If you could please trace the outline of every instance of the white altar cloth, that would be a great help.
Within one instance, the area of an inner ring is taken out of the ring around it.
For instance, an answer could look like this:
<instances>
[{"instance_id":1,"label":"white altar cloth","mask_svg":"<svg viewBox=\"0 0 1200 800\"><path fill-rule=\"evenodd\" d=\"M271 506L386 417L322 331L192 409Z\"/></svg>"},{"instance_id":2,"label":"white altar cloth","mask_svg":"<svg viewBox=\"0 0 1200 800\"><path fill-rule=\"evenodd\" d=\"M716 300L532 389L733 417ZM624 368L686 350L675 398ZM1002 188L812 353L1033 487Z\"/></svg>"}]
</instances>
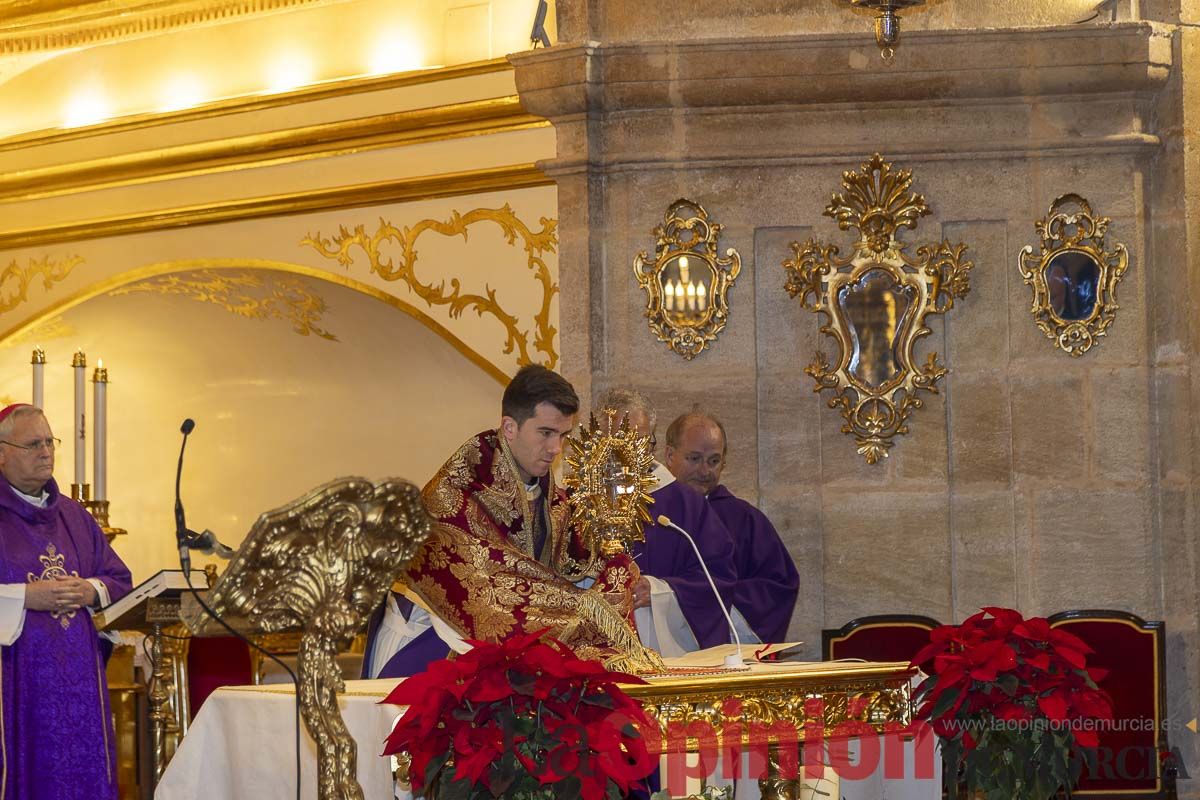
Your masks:
<instances>
[{"instance_id":1,"label":"white altar cloth","mask_svg":"<svg viewBox=\"0 0 1200 800\"><path fill-rule=\"evenodd\" d=\"M296 794L294 743L294 691L291 683L267 686L228 687L217 690L205 701L157 786L154 800L294 800ZM399 680L349 681L338 702L347 726L358 746L358 780L367 800L392 800L393 794L390 758L379 756L387 736L403 708L379 703ZM304 800L316 800L316 746L301 722L301 782Z\"/></svg>"},{"instance_id":2,"label":"white altar cloth","mask_svg":"<svg viewBox=\"0 0 1200 800\"><path fill-rule=\"evenodd\" d=\"M293 800L296 796L293 722L294 694L291 684L264 686L229 687L217 690L206 700L156 788L155 800ZM358 779L367 800L394 800L394 788L390 758L377 755L403 708L379 703L399 681L392 679L348 682L338 701L348 728L358 746ZM904 777L885 779L880 768L862 780L839 780L835 794L846 800L937 800L941 795L940 758L935 759L933 778L915 779L912 742L905 744ZM302 798L316 800L316 745L301 726ZM753 672L802 672L827 668L830 664L754 664ZM739 785L739 798L748 796Z\"/></svg>"}]
</instances>

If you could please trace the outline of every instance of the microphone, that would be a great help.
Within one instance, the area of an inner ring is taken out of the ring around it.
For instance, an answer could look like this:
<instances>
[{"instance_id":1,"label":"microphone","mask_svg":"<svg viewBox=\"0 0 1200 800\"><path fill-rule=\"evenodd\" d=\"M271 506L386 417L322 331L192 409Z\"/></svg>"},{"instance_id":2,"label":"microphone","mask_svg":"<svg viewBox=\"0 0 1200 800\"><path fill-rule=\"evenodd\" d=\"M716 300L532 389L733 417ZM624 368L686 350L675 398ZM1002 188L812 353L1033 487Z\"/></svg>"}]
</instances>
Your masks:
<instances>
[{"instance_id":1,"label":"microphone","mask_svg":"<svg viewBox=\"0 0 1200 800\"><path fill-rule=\"evenodd\" d=\"M724 657L724 667L731 669L741 669L745 667L740 637L736 628L694 539L687 531L673 522L665 515L659 514L656 521L661 525L673 528L683 535L692 547L711 587L719 605L724 615L735 642L737 649L737 654Z\"/></svg>"},{"instance_id":2,"label":"microphone","mask_svg":"<svg viewBox=\"0 0 1200 800\"><path fill-rule=\"evenodd\" d=\"M190 549L194 549L203 554L212 555L225 559L231 558L237 552L232 548L223 544L211 530L206 529L198 534L193 533L188 545Z\"/></svg>"},{"instance_id":3,"label":"microphone","mask_svg":"<svg viewBox=\"0 0 1200 800\"><path fill-rule=\"evenodd\" d=\"M182 568L186 573L190 569L189 532L186 526L185 513L181 498L181 479L184 454L188 437L195 427L194 419L188 418L183 421L180 430L183 437L177 464L177 470L175 486L175 515L177 544Z\"/></svg>"}]
</instances>

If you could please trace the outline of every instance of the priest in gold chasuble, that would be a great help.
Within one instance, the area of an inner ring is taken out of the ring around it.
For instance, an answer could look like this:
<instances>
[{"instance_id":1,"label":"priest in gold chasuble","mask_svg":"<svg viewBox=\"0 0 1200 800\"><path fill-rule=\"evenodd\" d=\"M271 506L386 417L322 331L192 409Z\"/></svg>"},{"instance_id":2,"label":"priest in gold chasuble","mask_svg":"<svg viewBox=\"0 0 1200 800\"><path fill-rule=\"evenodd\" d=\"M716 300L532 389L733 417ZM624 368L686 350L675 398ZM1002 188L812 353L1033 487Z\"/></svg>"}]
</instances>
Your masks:
<instances>
[{"instance_id":1,"label":"priest in gold chasuble","mask_svg":"<svg viewBox=\"0 0 1200 800\"><path fill-rule=\"evenodd\" d=\"M545 630L573 648L581 657L602 659L608 667L625 671L648 671L658 660L642 646L632 625L632 586L641 575L625 553L606 559L591 553L567 523L566 496L555 486L550 466L562 451L564 438L572 429L579 399L564 378L540 366L523 367L504 394L501 427L473 436L453 454L423 490L423 500L435 523L427 542L409 564L404 579L430 612L464 638L498 642L513 634ZM400 652L372 676L389 677L417 672L431 658L404 659L405 651L422 646L433 632L428 630L402 643ZM382 636L370 636L366 662L380 664L388 655L379 651Z\"/></svg>"}]
</instances>

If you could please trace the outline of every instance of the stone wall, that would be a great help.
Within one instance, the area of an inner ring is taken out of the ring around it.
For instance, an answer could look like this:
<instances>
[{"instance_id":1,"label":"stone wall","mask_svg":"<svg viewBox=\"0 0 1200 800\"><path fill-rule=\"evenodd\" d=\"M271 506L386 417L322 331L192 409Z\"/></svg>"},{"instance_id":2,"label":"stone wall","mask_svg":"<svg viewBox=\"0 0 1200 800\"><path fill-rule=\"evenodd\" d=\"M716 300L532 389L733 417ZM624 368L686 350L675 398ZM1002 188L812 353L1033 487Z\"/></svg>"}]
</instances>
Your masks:
<instances>
[{"instance_id":1,"label":"stone wall","mask_svg":"<svg viewBox=\"0 0 1200 800\"><path fill-rule=\"evenodd\" d=\"M802 573L802 592L790 632L818 655L820 630L868 613L921 613L956 622L988 603L1040 614L1079 608L1116 608L1168 622L1171 716L1183 722L1197 715L1198 627L1195 467L1200 334L1191 322L1200 292L1200 261L1187 220L1197 198L1196 157L1187 147L1188 51L1196 45L1174 28L1145 23L997 30L915 31L907 35L892 65L884 66L860 34L758 38L715 25L726 38L633 41L630 5L594 2L560 10L560 31L587 30L594 41L513 57L523 106L555 123L558 157L542 165L559 183L564 370L587 397L615 384L640 387L659 403L660 426L698 402L725 420L732 450L726 480L734 491L759 503L783 534ZM818 334L818 319L785 295L782 265L790 242L813 236L849 251L854 238L821 214L842 175L877 151L913 173L933 212L902 238L913 243L948 239L969 244L972 290L919 346L942 354L951 371L882 465L867 466L803 371L815 350L833 343ZM1112 222L1109 239L1129 246L1131 266L1119 290L1120 310L1108 337L1081 360L1059 353L1034 325L1016 257L1057 195L1078 192ZM631 275L634 255L654 248L652 230L678 196L698 201L725 230L719 247L739 250L745 266L731 293L731 322L710 351L687 363L653 338L643 317L645 298ZM1177 741L1198 768L1194 740Z\"/></svg>"}]
</instances>

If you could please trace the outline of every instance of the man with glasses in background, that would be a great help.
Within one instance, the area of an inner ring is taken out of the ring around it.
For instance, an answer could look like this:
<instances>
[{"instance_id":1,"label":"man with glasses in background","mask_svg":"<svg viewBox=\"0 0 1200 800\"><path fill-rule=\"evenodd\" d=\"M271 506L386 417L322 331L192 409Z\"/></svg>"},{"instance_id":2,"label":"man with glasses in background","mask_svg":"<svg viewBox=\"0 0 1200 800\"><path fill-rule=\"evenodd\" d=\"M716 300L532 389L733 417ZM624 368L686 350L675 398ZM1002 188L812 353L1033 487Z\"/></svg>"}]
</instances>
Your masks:
<instances>
[{"instance_id":1,"label":"man with glasses in background","mask_svg":"<svg viewBox=\"0 0 1200 800\"><path fill-rule=\"evenodd\" d=\"M786 642L787 630L798 595L799 575L793 559L770 520L755 506L731 493L720 481L726 464L727 441L723 425L714 416L698 411L679 416L668 428L666 435L665 464L677 480L705 497L711 509L721 520L732 538L736 576L733 601L738 617L734 624L747 623L758 640L765 642Z\"/></svg>"},{"instance_id":2,"label":"man with glasses in background","mask_svg":"<svg viewBox=\"0 0 1200 800\"><path fill-rule=\"evenodd\" d=\"M114 734L99 638L90 616L91 610L116 601L131 590L131 575L89 513L76 501L61 495L52 473L57 442L40 408L17 403L0 411L0 731L0 760L6 785L0 788L3 800L89 798L117 800Z\"/></svg>"}]
</instances>

